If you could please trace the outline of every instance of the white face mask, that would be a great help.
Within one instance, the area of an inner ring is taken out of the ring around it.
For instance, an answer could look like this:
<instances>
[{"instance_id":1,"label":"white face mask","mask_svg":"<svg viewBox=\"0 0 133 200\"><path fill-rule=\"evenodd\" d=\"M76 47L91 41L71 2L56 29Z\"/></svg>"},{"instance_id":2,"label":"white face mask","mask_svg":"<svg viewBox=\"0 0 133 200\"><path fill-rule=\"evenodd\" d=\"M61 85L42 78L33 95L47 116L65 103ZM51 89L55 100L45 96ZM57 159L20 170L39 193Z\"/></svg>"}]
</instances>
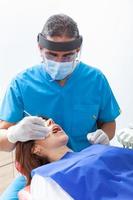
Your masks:
<instances>
[{"instance_id":1,"label":"white face mask","mask_svg":"<svg viewBox=\"0 0 133 200\"><path fill-rule=\"evenodd\" d=\"M45 63L46 63L45 67L46 71L51 77L54 80L63 80L65 78L73 72L76 66L75 63L75 61L67 62L58 62L46 59L45 58Z\"/></svg>"}]
</instances>

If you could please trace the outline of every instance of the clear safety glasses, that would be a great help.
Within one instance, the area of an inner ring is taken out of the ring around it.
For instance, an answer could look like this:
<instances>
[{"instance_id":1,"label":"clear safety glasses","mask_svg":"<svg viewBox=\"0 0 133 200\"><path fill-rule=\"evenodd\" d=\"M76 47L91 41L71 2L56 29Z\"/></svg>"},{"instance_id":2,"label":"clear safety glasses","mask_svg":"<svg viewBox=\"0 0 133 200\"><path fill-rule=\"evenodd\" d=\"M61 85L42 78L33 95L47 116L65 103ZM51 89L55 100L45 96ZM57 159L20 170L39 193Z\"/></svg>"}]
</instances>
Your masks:
<instances>
[{"instance_id":1,"label":"clear safety glasses","mask_svg":"<svg viewBox=\"0 0 133 200\"><path fill-rule=\"evenodd\" d=\"M49 60L61 62L70 62L75 60L77 56L77 52L63 53L65 54L61 55L57 53L49 52L44 52L44 57Z\"/></svg>"}]
</instances>

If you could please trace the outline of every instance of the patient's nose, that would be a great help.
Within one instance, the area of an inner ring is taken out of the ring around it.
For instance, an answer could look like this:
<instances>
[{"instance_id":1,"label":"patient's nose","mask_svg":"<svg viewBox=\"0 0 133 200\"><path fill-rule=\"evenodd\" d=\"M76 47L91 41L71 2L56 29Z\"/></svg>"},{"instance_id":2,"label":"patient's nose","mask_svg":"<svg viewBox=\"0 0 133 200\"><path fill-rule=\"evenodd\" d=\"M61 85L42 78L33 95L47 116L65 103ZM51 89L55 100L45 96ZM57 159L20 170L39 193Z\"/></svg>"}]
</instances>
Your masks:
<instances>
[{"instance_id":1,"label":"patient's nose","mask_svg":"<svg viewBox=\"0 0 133 200\"><path fill-rule=\"evenodd\" d=\"M55 123L54 122L51 118L48 120L47 121L47 125L49 126Z\"/></svg>"}]
</instances>

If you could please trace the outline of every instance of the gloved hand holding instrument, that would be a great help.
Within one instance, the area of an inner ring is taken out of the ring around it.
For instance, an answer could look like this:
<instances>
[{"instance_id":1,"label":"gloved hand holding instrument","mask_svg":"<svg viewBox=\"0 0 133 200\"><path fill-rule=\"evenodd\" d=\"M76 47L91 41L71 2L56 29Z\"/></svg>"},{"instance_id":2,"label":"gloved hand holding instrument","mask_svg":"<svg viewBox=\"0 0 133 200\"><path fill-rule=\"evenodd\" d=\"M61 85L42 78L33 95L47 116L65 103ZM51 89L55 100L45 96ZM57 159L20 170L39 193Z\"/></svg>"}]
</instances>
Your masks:
<instances>
[{"instance_id":1,"label":"gloved hand holding instrument","mask_svg":"<svg viewBox=\"0 0 133 200\"><path fill-rule=\"evenodd\" d=\"M48 136L48 135L50 131L50 127L46 127L45 124L45 120L40 117L34 116L27 116L29 117L25 117L19 122L15 125L8 128L7 135L8 141L12 143L17 143L15 142L19 141L23 142L31 140L43 139Z\"/></svg>"}]
</instances>

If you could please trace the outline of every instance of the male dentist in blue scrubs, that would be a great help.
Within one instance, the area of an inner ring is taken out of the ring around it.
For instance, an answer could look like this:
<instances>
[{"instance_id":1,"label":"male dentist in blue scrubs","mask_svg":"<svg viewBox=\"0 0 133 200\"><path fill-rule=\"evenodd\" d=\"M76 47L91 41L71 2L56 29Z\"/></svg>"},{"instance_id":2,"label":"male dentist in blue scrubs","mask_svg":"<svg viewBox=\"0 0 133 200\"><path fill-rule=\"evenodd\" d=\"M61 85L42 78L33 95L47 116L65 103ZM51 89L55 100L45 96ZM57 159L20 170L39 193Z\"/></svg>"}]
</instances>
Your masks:
<instances>
[{"instance_id":1,"label":"male dentist in blue scrubs","mask_svg":"<svg viewBox=\"0 0 133 200\"><path fill-rule=\"evenodd\" d=\"M7 151L14 149L16 141L26 141L34 139L41 139L48 135L49 130L44 126L44 122L41 118L35 116L46 116L53 119L56 123L60 125L69 136L69 141L68 146L75 151L79 151L92 144L109 144L109 140L112 139L115 133L115 119L120 113L120 109L114 96L107 80L101 71L78 60L80 53L83 39L79 32L76 22L69 16L62 14L58 14L50 17L46 22L41 33L39 33L37 38L39 48L43 62L35 66L29 68L15 76L11 82L1 103L0 108L0 126L2 133L0 136L0 150ZM19 177L8 189L2 196L2 200L17 199L17 191L24 187L24 178ZM33 116L28 117L25 113L25 110Z\"/></svg>"}]
</instances>

